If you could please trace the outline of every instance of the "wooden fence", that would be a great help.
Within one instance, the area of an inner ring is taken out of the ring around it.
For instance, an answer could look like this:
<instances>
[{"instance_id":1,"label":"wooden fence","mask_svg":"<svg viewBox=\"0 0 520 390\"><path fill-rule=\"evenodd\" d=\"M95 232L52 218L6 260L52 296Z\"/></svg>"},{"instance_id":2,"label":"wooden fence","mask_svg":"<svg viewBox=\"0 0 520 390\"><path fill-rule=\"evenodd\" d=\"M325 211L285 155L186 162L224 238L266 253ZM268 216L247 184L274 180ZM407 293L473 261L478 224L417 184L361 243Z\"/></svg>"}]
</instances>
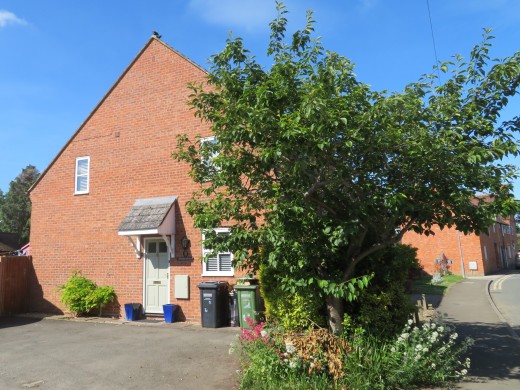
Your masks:
<instances>
[{"instance_id":1,"label":"wooden fence","mask_svg":"<svg viewBox=\"0 0 520 390\"><path fill-rule=\"evenodd\" d=\"M28 281L30 268L32 265L32 256L2 256L0 259L0 316L4 316L25 312L28 294Z\"/></svg>"}]
</instances>

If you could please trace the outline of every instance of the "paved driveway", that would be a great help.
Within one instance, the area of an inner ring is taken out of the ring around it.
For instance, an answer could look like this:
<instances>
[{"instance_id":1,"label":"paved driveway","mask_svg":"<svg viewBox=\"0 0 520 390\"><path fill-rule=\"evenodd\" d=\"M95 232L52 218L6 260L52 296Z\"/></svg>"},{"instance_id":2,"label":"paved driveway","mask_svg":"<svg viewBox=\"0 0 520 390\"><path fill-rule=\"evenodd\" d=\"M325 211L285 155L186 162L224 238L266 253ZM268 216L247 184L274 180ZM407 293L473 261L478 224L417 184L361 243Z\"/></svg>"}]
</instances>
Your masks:
<instances>
[{"instance_id":1,"label":"paved driveway","mask_svg":"<svg viewBox=\"0 0 520 390\"><path fill-rule=\"evenodd\" d=\"M14 318L0 318L0 389L22 389L26 388L55 389L209 389L225 390L236 388L235 372L238 368L236 357L228 353L230 344L238 333L238 328L225 328L213 329L180 323L170 324L161 323L137 325L118 320L111 323L85 322L18 317Z\"/></svg>"}]
</instances>

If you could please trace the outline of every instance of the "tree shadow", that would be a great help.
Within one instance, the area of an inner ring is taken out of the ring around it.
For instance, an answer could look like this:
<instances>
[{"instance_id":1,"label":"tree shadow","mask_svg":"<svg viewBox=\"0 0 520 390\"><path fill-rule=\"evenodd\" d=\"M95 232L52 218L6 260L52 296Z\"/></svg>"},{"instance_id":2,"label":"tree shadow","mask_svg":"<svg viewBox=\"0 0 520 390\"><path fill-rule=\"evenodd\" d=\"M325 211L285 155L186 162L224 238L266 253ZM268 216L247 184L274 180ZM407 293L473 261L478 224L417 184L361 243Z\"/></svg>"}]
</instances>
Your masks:
<instances>
[{"instance_id":1,"label":"tree shadow","mask_svg":"<svg viewBox=\"0 0 520 390\"><path fill-rule=\"evenodd\" d=\"M475 342L470 351L469 356L471 360L471 367L469 370L469 377L464 381L469 382L482 382L478 379L496 380L513 379L520 379L520 342L510 334L508 328L502 324L480 323L469 323L453 321L449 323L454 326L462 339L466 337L472 338Z\"/></svg>"}]
</instances>

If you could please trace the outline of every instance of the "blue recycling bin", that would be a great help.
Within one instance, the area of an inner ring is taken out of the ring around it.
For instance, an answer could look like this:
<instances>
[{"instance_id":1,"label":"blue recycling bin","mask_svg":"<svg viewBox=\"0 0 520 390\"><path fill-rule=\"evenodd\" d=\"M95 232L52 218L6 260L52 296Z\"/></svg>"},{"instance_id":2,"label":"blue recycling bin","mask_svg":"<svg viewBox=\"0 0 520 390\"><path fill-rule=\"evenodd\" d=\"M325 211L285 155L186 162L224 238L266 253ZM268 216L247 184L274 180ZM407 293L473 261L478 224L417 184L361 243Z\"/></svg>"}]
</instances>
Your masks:
<instances>
[{"instance_id":1,"label":"blue recycling bin","mask_svg":"<svg viewBox=\"0 0 520 390\"><path fill-rule=\"evenodd\" d=\"M171 323L175 322L176 318L177 310L178 312L179 305L175 304L166 304L164 305L163 306L164 318L166 323Z\"/></svg>"},{"instance_id":2,"label":"blue recycling bin","mask_svg":"<svg viewBox=\"0 0 520 390\"><path fill-rule=\"evenodd\" d=\"M129 303L124 305L125 306L125 310L126 320L129 321L135 321L139 319L141 303Z\"/></svg>"}]
</instances>

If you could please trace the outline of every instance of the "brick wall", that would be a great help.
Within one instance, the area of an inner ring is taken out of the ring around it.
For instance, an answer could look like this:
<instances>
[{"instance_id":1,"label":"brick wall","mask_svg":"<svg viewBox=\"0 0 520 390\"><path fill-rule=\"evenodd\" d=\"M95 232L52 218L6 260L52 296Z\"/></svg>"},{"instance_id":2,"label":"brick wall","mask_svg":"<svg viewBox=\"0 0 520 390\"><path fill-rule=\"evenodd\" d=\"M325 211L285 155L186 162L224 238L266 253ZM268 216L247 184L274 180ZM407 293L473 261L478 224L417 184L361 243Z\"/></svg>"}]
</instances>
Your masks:
<instances>
[{"instance_id":1,"label":"brick wall","mask_svg":"<svg viewBox=\"0 0 520 390\"><path fill-rule=\"evenodd\" d=\"M171 284L171 302L180 304L183 316L189 320L200 321L199 292L197 284L203 281L201 259L201 234L193 225L192 219L185 210L185 204L197 187L188 176L188 165L172 160L171 155L176 146L176 135L186 133L192 138L197 135L206 136L210 134L209 128L193 115L186 103L191 92L187 87L189 82L203 82L205 74L202 70L155 38L151 40L50 166L31 193L32 208L31 247L35 272L32 282L31 295L32 311L64 311L56 287L64 283L75 269L80 271L99 285L112 285L115 289L119 302L107 311L118 315L124 312L123 303L143 301L143 260L137 258L127 238L118 235L118 226L137 198L178 196L176 215L177 235L176 247L180 248L180 238L185 235L191 240L191 253L193 261L172 261L170 266ZM85 195L74 195L75 160L82 156L90 156L90 192ZM175 301L173 279L174 274L188 274L190 278L190 299ZM231 278L217 278L232 282Z\"/></svg>"},{"instance_id":2,"label":"brick wall","mask_svg":"<svg viewBox=\"0 0 520 390\"><path fill-rule=\"evenodd\" d=\"M455 274L461 275L461 251L466 276L477 276L490 274L504 268L512 266L512 262L503 263L500 257L500 247L506 252L508 257L510 252L514 254L516 250L515 243L516 234L504 234L501 226L505 225L515 227L512 215L509 219L502 219L489 229L487 234L476 235L459 233L454 228L441 230L434 226L435 235L431 236L420 235L413 232L406 232L401 243L410 245L418 249L417 253L420 263L426 273L433 274L436 270L435 259L439 259L443 255L454 262L449 265L449 270ZM470 270L470 262L477 262L477 270Z\"/></svg>"}]
</instances>

